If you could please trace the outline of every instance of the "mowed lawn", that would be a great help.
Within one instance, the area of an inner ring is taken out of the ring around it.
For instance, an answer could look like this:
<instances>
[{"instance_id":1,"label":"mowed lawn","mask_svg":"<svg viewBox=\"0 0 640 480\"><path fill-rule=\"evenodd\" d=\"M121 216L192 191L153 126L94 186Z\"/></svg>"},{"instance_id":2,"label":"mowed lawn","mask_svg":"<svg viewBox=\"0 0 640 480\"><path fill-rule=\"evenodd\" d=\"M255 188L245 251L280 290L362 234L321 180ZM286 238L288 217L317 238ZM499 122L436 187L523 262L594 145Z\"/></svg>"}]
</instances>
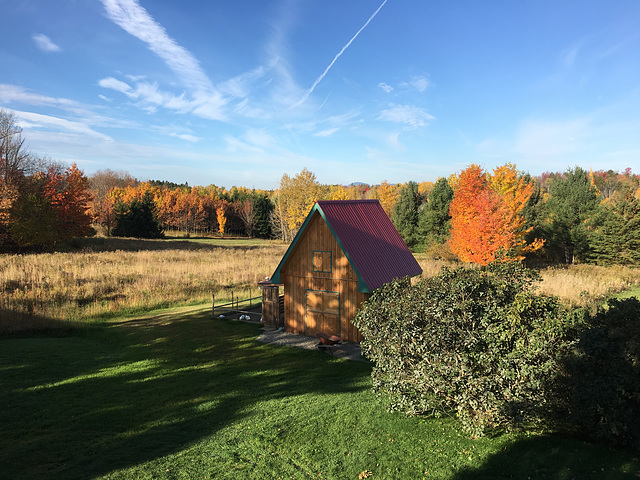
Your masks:
<instances>
[{"instance_id":1,"label":"mowed lawn","mask_svg":"<svg viewBox=\"0 0 640 480\"><path fill-rule=\"evenodd\" d=\"M633 478L640 472L640 461L631 453L554 436L532 435L504 435L493 438L470 439L460 431L455 419L411 418L389 413L371 391L370 364L336 359L324 353L262 344L255 340L260 327L212 317L208 308L194 307L156 312L139 318L125 318L73 331L61 330L52 336L0 339L0 479L71 478L197 479L224 478L238 479L319 478L333 479L498 478L596 479Z\"/></svg>"}]
</instances>

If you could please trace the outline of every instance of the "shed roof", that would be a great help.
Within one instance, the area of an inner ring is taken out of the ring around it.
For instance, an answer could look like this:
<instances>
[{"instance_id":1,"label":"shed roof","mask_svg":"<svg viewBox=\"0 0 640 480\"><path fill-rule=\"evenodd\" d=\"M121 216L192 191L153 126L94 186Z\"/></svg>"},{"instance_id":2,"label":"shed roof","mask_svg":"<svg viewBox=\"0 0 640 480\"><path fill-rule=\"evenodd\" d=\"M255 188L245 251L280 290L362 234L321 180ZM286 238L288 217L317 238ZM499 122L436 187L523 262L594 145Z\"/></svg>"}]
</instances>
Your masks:
<instances>
[{"instance_id":1,"label":"shed roof","mask_svg":"<svg viewBox=\"0 0 640 480\"><path fill-rule=\"evenodd\" d=\"M283 257L272 277L272 283L280 283L280 272L314 214L320 214L358 276L358 291L368 293L396 278L419 275L423 271L377 200L346 200L344 201L318 201L311 210L302 226Z\"/></svg>"}]
</instances>

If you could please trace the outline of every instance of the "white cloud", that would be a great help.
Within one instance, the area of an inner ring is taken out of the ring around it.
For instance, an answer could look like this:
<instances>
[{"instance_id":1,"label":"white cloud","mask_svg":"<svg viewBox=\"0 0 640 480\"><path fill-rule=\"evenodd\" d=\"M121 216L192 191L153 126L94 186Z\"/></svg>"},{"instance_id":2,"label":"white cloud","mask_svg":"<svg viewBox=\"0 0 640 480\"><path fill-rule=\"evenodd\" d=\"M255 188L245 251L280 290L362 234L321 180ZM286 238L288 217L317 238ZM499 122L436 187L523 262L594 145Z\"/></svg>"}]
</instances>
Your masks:
<instances>
[{"instance_id":1,"label":"white cloud","mask_svg":"<svg viewBox=\"0 0 640 480\"><path fill-rule=\"evenodd\" d=\"M171 38L163 27L157 23L149 13L135 0L101 0L109 18L128 33L146 43L151 51L161 58L181 79L185 85L201 90L209 91L214 88L211 83L200 67L199 63L190 53Z\"/></svg>"},{"instance_id":2,"label":"white cloud","mask_svg":"<svg viewBox=\"0 0 640 480\"><path fill-rule=\"evenodd\" d=\"M381 111L377 119L405 124L414 127L422 127L428 125L431 120L436 119L420 107L409 105L392 105L387 109Z\"/></svg>"},{"instance_id":3,"label":"white cloud","mask_svg":"<svg viewBox=\"0 0 640 480\"><path fill-rule=\"evenodd\" d=\"M51 41L51 40L47 35L41 34L33 34L32 38L39 49L45 52L57 52L62 51L60 47Z\"/></svg>"},{"instance_id":4,"label":"white cloud","mask_svg":"<svg viewBox=\"0 0 640 480\"><path fill-rule=\"evenodd\" d=\"M409 83L412 86L420 92L424 92L430 85L429 81L426 77L422 76L414 76Z\"/></svg>"},{"instance_id":5,"label":"white cloud","mask_svg":"<svg viewBox=\"0 0 640 480\"><path fill-rule=\"evenodd\" d=\"M100 87L114 90L128 95L132 94L132 90L131 86L123 82L112 77L102 79L97 83Z\"/></svg>"},{"instance_id":6,"label":"white cloud","mask_svg":"<svg viewBox=\"0 0 640 480\"><path fill-rule=\"evenodd\" d=\"M335 133L340 129L337 128L329 128L329 129L318 132L314 134L314 136L319 137L326 137L330 136Z\"/></svg>"},{"instance_id":7,"label":"white cloud","mask_svg":"<svg viewBox=\"0 0 640 480\"><path fill-rule=\"evenodd\" d=\"M157 84L144 81L144 77L129 77L135 84L135 88L127 89L127 84L114 79L104 79L101 85L118 91L141 101L140 107L152 111L159 106L183 113L191 112L206 119L222 120L226 118L223 109L227 101L213 85L193 55L169 36L165 29L155 21L151 15L135 0L101 0L109 18L128 33L146 43L151 51L161 58L165 63L178 77L183 84L190 89L190 99L185 94L177 95L161 91Z\"/></svg>"},{"instance_id":8,"label":"white cloud","mask_svg":"<svg viewBox=\"0 0 640 480\"><path fill-rule=\"evenodd\" d=\"M37 105L52 106L70 108L80 108L81 104L75 101L63 98L59 98L47 96L32 92L18 86L6 84L0 84L0 101L3 103L13 103L11 102L22 103L32 105Z\"/></svg>"},{"instance_id":9,"label":"white cloud","mask_svg":"<svg viewBox=\"0 0 640 480\"><path fill-rule=\"evenodd\" d=\"M181 139L187 141L194 143L198 142L201 138L188 134L184 134L172 133L170 135Z\"/></svg>"},{"instance_id":10,"label":"white cloud","mask_svg":"<svg viewBox=\"0 0 640 480\"><path fill-rule=\"evenodd\" d=\"M431 84L428 78L422 75L418 76L413 76L410 81L403 82L399 85L405 88L413 88L417 90L421 93L425 91Z\"/></svg>"},{"instance_id":11,"label":"white cloud","mask_svg":"<svg viewBox=\"0 0 640 480\"><path fill-rule=\"evenodd\" d=\"M389 85L384 82L382 82L378 84L378 88L379 87L387 93L390 93L392 90L393 92L393 87Z\"/></svg>"},{"instance_id":12,"label":"white cloud","mask_svg":"<svg viewBox=\"0 0 640 480\"><path fill-rule=\"evenodd\" d=\"M19 118L19 124L25 128L31 129L38 128L43 129L53 128L87 136L106 141L112 141L111 137L95 131L86 123L72 121L57 117L29 112L19 111L15 111L15 115Z\"/></svg>"}]
</instances>

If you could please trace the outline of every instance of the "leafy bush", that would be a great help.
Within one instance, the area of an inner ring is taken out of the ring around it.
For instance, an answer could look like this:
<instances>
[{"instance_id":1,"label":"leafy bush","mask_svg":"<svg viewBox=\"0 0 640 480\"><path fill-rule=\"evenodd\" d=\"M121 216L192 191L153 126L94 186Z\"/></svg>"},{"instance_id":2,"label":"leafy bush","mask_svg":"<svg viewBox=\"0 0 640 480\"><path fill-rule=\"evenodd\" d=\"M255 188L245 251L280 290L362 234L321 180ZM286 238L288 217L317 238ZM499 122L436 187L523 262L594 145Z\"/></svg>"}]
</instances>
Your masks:
<instances>
[{"instance_id":1,"label":"leafy bush","mask_svg":"<svg viewBox=\"0 0 640 480\"><path fill-rule=\"evenodd\" d=\"M590 439L605 441L611 444L630 447L640 450L640 301L634 298L623 300L609 299L607 308L587 319L578 339L562 359L564 375L555 390L555 397L560 407L556 417L561 425L579 435Z\"/></svg>"},{"instance_id":2,"label":"leafy bush","mask_svg":"<svg viewBox=\"0 0 640 480\"><path fill-rule=\"evenodd\" d=\"M363 353L375 363L372 375L374 391L388 399L390 408L411 414L456 412L468 433L479 436L488 430L509 429L542 421L548 414L547 398L551 397L547 391L553 384L558 370L556 358L575 332L574 322L556 298L535 294L533 283L538 280L537 273L513 262L494 263L482 269L445 269L436 277L424 280L412 287L406 279L392 282L375 291L361 309L354 322L366 339L361 345Z\"/></svg>"}]
</instances>

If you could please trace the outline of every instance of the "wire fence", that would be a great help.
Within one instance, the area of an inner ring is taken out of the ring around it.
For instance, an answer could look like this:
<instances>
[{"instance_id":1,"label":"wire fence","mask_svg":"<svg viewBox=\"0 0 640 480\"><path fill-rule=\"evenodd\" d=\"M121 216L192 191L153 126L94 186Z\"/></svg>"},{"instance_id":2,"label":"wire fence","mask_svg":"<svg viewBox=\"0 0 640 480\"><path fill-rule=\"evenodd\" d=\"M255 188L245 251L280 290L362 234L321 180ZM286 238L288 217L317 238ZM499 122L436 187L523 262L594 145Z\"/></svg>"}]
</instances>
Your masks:
<instances>
[{"instance_id":1,"label":"wire fence","mask_svg":"<svg viewBox=\"0 0 640 480\"><path fill-rule=\"evenodd\" d=\"M231 292L231 301L224 303L216 303L215 294L212 295L212 316L231 316L239 314L257 314L256 309L261 306L262 301L262 297L260 296L245 298L241 298L235 295L235 292Z\"/></svg>"}]
</instances>

